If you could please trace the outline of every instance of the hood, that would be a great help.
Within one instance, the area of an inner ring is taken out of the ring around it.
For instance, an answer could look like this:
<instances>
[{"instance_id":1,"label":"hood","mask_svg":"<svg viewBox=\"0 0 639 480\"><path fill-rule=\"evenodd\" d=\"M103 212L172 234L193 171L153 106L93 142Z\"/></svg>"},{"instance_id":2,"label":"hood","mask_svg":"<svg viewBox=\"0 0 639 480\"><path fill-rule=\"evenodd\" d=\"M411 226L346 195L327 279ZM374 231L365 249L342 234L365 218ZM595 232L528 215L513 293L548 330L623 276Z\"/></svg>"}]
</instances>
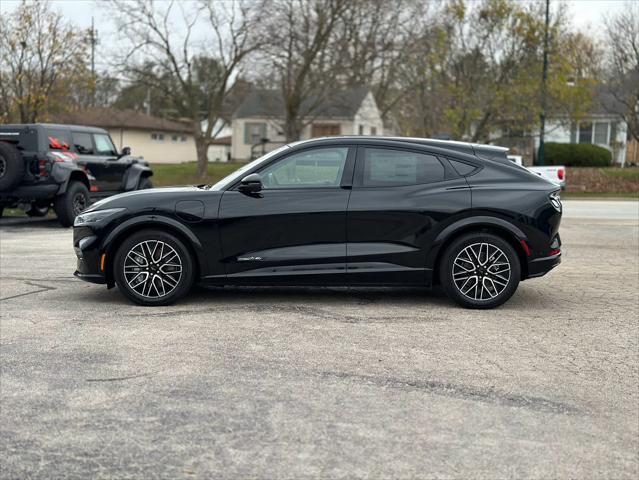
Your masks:
<instances>
[{"instance_id":1,"label":"hood","mask_svg":"<svg viewBox=\"0 0 639 480\"><path fill-rule=\"evenodd\" d=\"M197 196L209 191L197 186L188 186L184 187L172 187L156 188L126 192L103 199L95 203L88 208L86 212L111 208L125 208L133 206L150 208L164 204L168 200L175 201L178 196L180 200L187 199L192 196Z\"/></svg>"}]
</instances>

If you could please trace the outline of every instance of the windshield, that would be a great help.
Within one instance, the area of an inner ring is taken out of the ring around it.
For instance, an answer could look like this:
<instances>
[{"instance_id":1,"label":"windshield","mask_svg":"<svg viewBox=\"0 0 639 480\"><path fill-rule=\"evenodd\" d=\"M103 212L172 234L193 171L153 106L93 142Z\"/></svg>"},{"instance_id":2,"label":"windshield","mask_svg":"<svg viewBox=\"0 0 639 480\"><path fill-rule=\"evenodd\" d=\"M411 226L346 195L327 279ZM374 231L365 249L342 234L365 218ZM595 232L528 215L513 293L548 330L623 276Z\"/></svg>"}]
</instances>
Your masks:
<instances>
[{"instance_id":1,"label":"windshield","mask_svg":"<svg viewBox=\"0 0 639 480\"><path fill-rule=\"evenodd\" d=\"M240 168L210 187L211 190L223 190L243 177L246 172L251 170L258 165L267 161L274 156L291 147L284 145L264 155Z\"/></svg>"}]
</instances>

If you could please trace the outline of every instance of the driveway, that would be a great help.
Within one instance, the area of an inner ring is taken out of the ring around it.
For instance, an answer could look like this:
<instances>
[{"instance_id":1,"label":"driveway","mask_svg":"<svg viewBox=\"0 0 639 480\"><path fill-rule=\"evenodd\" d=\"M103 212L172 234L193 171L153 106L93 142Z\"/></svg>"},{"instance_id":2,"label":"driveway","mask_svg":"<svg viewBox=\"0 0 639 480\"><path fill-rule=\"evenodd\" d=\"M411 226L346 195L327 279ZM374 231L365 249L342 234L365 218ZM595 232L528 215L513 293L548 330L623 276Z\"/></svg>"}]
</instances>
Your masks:
<instances>
[{"instance_id":1,"label":"driveway","mask_svg":"<svg viewBox=\"0 0 639 480\"><path fill-rule=\"evenodd\" d=\"M524 282L507 305L492 311L462 310L439 294L416 289L201 288L178 305L148 309L129 304L116 290L83 283L71 277L75 263L70 231L59 228L54 220L0 220L0 316L1 365L0 404L1 478L243 478L357 477L380 478L435 477L462 478L636 478L639 472L639 258L638 202L565 202L565 218L562 224L563 263L545 277Z\"/></svg>"}]
</instances>

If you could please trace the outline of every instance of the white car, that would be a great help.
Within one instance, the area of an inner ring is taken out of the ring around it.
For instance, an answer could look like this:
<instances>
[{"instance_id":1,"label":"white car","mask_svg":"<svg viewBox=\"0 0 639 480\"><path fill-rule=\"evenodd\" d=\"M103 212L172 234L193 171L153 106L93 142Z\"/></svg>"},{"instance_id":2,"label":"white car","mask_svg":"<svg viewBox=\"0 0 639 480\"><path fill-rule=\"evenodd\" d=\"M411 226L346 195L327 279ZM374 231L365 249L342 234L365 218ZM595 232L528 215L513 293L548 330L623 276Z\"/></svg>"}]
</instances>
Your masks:
<instances>
[{"instance_id":1,"label":"white car","mask_svg":"<svg viewBox=\"0 0 639 480\"><path fill-rule=\"evenodd\" d=\"M530 167L524 167L530 171L560 186L562 190L566 188L566 170L564 166L534 166ZM517 164L523 167L522 157L518 155L507 155L508 159Z\"/></svg>"}]
</instances>

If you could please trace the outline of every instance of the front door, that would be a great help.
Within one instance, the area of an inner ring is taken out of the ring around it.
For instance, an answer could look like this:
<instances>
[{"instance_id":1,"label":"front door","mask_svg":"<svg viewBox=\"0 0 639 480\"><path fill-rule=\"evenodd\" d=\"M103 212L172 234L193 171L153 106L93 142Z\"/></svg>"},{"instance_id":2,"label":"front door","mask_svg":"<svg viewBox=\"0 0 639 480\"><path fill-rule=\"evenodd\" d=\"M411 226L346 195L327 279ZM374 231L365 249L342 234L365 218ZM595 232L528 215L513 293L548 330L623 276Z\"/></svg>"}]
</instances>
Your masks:
<instances>
[{"instance_id":1,"label":"front door","mask_svg":"<svg viewBox=\"0 0 639 480\"><path fill-rule=\"evenodd\" d=\"M292 153L269 164L259 171L263 184L263 190L256 194L243 193L233 188L223 194L219 211L221 243L228 282L233 282L258 284L262 282L288 284L344 283L346 264L346 212L350 191L350 180L344 172L352 171L355 149L345 146L313 148Z\"/></svg>"},{"instance_id":2,"label":"front door","mask_svg":"<svg viewBox=\"0 0 639 480\"><path fill-rule=\"evenodd\" d=\"M403 284L426 285L431 281L431 272L426 269L426 256L437 233L445 222L450 222L453 214L471 208L470 191L465 180L452 171L445 161L440 161L436 156L415 150L395 148L360 147L358 151L353 188L348 207L347 244L347 267L349 284Z\"/></svg>"}]
</instances>

